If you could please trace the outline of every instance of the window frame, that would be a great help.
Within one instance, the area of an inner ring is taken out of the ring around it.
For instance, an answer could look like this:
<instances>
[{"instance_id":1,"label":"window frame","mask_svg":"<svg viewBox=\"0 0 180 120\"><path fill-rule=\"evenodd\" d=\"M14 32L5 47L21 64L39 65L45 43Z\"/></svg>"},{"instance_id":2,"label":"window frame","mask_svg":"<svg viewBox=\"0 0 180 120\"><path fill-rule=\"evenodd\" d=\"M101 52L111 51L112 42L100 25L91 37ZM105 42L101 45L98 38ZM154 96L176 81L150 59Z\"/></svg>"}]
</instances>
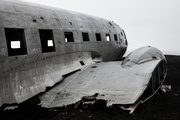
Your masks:
<instances>
[{"instance_id":1,"label":"window frame","mask_svg":"<svg viewBox=\"0 0 180 120\"><path fill-rule=\"evenodd\" d=\"M55 52L56 51L55 46L54 39L53 30L49 29L39 29L39 33L41 45L42 53ZM50 41L52 41L52 46L50 46L48 45L48 41L52 40Z\"/></svg>"},{"instance_id":2,"label":"window frame","mask_svg":"<svg viewBox=\"0 0 180 120\"><path fill-rule=\"evenodd\" d=\"M96 41L102 41L101 34L99 33L95 33L96 39ZM98 37L98 35L99 35L99 36ZM101 39L98 39L99 38Z\"/></svg>"},{"instance_id":3,"label":"window frame","mask_svg":"<svg viewBox=\"0 0 180 120\"><path fill-rule=\"evenodd\" d=\"M65 31L64 32L64 39L65 43L72 42L74 42L74 37L73 32ZM71 34L68 36L66 35Z\"/></svg>"},{"instance_id":4,"label":"window frame","mask_svg":"<svg viewBox=\"0 0 180 120\"><path fill-rule=\"evenodd\" d=\"M106 41L110 42L111 40L110 34L108 32L106 35ZM108 38L109 38L109 39L108 40Z\"/></svg>"},{"instance_id":5,"label":"window frame","mask_svg":"<svg viewBox=\"0 0 180 120\"><path fill-rule=\"evenodd\" d=\"M84 42L86 42L90 41L88 32L82 32L82 38Z\"/></svg>"},{"instance_id":6,"label":"window frame","mask_svg":"<svg viewBox=\"0 0 180 120\"><path fill-rule=\"evenodd\" d=\"M8 55L10 56L25 55L27 54L27 47L26 42L24 29L20 28L4 28L6 41L7 43ZM16 42L14 41L18 42L19 42L19 43L18 47L11 47L13 46L12 43L12 42Z\"/></svg>"},{"instance_id":7,"label":"window frame","mask_svg":"<svg viewBox=\"0 0 180 120\"><path fill-rule=\"evenodd\" d=\"M117 34L114 34L114 40L117 41L118 41Z\"/></svg>"}]
</instances>

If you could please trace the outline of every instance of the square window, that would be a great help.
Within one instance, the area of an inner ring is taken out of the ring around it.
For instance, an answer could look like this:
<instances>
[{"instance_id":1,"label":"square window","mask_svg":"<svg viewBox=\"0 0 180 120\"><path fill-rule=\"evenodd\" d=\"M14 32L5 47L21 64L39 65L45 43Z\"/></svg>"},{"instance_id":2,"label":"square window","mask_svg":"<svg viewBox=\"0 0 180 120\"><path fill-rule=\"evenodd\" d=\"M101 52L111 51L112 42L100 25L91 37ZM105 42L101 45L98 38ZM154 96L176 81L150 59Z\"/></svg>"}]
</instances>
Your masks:
<instances>
[{"instance_id":1,"label":"square window","mask_svg":"<svg viewBox=\"0 0 180 120\"><path fill-rule=\"evenodd\" d=\"M41 43L42 51L43 53L50 52L54 52L55 50L54 40L53 35L53 31L51 30L39 30Z\"/></svg>"},{"instance_id":2,"label":"square window","mask_svg":"<svg viewBox=\"0 0 180 120\"><path fill-rule=\"evenodd\" d=\"M89 41L89 37L88 33L82 33L83 41Z\"/></svg>"},{"instance_id":3,"label":"square window","mask_svg":"<svg viewBox=\"0 0 180 120\"><path fill-rule=\"evenodd\" d=\"M27 54L26 42L25 40L24 29L9 28L5 28L5 34L7 43L8 51L8 55L10 56L23 55Z\"/></svg>"},{"instance_id":4,"label":"square window","mask_svg":"<svg viewBox=\"0 0 180 120\"><path fill-rule=\"evenodd\" d=\"M111 41L110 36L110 34L106 34L106 39L107 41Z\"/></svg>"},{"instance_id":5,"label":"square window","mask_svg":"<svg viewBox=\"0 0 180 120\"><path fill-rule=\"evenodd\" d=\"M97 41L101 41L101 37L100 33L96 33L96 39Z\"/></svg>"},{"instance_id":6,"label":"square window","mask_svg":"<svg viewBox=\"0 0 180 120\"><path fill-rule=\"evenodd\" d=\"M65 38L65 42L74 42L73 33L71 32L64 32Z\"/></svg>"},{"instance_id":7,"label":"square window","mask_svg":"<svg viewBox=\"0 0 180 120\"><path fill-rule=\"evenodd\" d=\"M117 41L117 35L115 33L114 38L114 40Z\"/></svg>"}]
</instances>

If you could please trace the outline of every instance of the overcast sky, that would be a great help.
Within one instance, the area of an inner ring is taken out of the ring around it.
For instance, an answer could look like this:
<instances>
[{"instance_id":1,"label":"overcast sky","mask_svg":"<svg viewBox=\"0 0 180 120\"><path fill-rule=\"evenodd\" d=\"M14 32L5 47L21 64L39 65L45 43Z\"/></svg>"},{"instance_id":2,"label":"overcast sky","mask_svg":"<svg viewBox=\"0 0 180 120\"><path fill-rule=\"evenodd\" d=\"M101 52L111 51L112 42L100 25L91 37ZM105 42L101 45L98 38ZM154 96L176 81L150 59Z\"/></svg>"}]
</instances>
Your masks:
<instances>
[{"instance_id":1,"label":"overcast sky","mask_svg":"<svg viewBox=\"0 0 180 120\"><path fill-rule=\"evenodd\" d=\"M119 25L125 30L129 45L128 47L128 51L131 51L137 48L148 45L153 46L161 50L165 54L175 54L180 55L180 0L105 0L50 0L24 0L27 1L52 6L75 11L92 15L98 16L113 21Z\"/></svg>"}]
</instances>

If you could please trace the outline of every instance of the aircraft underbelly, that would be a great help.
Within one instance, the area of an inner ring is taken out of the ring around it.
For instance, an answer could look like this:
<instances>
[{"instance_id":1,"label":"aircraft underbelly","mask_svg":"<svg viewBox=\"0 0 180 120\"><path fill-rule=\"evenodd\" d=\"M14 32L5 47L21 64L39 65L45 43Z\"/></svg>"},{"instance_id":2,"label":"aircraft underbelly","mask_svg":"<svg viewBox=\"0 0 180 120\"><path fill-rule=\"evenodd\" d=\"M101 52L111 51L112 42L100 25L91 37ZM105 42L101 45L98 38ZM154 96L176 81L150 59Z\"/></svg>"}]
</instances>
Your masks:
<instances>
[{"instance_id":1,"label":"aircraft underbelly","mask_svg":"<svg viewBox=\"0 0 180 120\"><path fill-rule=\"evenodd\" d=\"M107 62L95 63L94 65L85 67L85 68L67 77L61 82L53 88L39 96L42 105L40 106L49 108L60 107L76 103L86 96L92 96L96 94L99 94L96 96L96 100L103 100L107 101L107 106L110 106L114 104L132 104L136 102L142 94L147 87L149 83L152 73L154 69L159 63L162 60L155 60L157 59L146 62L132 66L134 67L126 68L122 68L121 64L123 63L119 61L117 62Z\"/></svg>"}]
</instances>

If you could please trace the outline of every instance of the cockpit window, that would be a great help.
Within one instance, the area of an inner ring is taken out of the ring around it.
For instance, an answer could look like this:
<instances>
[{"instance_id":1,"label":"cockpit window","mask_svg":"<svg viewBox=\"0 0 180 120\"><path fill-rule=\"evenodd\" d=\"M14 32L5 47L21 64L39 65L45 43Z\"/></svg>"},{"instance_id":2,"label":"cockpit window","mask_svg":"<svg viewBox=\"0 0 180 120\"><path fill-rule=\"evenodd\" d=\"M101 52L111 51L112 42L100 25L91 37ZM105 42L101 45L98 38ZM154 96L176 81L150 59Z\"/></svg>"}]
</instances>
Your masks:
<instances>
[{"instance_id":1,"label":"cockpit window","mask_svg":"<svg viewBox=\"0 0 180 120\"><path fill-rule=\"evenodd\" d=\"M119 42L122 43L122 39L120 33L119 36Z\"/></svg>"},{"instance_id":2,"label":"cockpit window","mask_svg":"<svg viewBox=\"0 0 180 120\"><path fill-rule=\"evenodd\" d=\"M126 39L125 44L127 47L128 45L128 43Z\"/></svg>"},{"instance_id":3,"label":"cockpit window","mask_svg":"<svg viewBox=\"0 0 180 120\"><path fill-rule=\"evenodd\" d=\"M53 34L52 30L39 30L41 42L42 51L43 53L48 52L54 52L55 51L55 47L54 42Z\"/></svg>"},{"instance_id":4,"label":"cockpit window","mask_svg":"<svg viewBox=\"0 0 180 120\"><path fill-rule=\"evenodd\" d=\"M5 28L5 34L7 42L8 51L8 55L10 56L23 55L27 54L26 42L25 40L24 29L9 28Z\"/></svg>"},{"instance_id":5,"label":"cockpit window","mask_svg":"<svg viewBox=\"0 0 180 120\"><path fill-rule=\"evenodd\" d=\"M123 29L124 36L126 40L127 39L125 33Z\"/></svg>"},{"instance_id":6,"label":"cockpit window","mask_svg":"<svg viewBox=\"0 0 180 120\"><path fill-rule=\"evenodd\" d=\"M123 32L121 32L121 36L123 36Z\"/></svg>"}]
</instances>

